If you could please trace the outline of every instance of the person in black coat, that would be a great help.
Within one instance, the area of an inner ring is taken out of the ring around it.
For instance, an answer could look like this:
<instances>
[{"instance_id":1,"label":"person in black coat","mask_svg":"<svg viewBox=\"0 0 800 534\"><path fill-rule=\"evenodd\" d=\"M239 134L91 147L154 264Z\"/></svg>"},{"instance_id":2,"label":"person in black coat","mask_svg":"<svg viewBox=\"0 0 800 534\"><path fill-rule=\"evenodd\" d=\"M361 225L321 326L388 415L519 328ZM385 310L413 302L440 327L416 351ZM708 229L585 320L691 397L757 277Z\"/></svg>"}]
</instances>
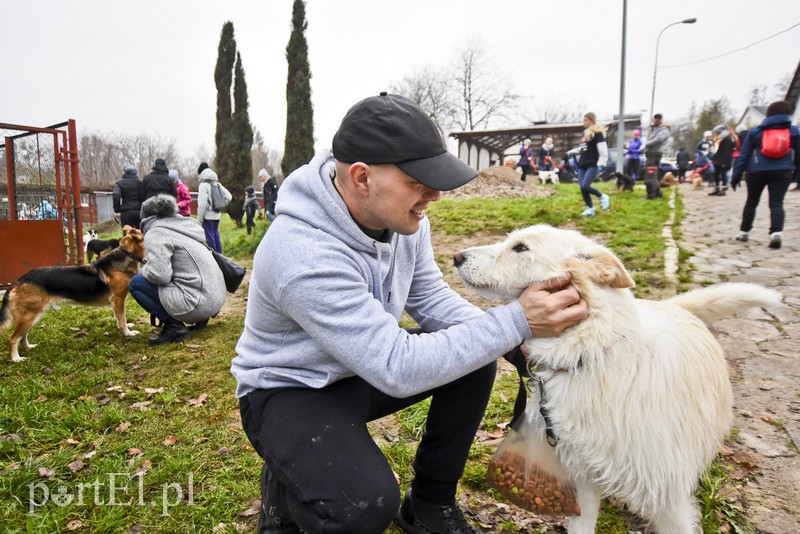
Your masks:
<instances>
[{"instance_id":1,"label":"person in black coat","mask_svg":"<svg viewBox=\"0 0 800 534\"><path fill-rule=\"evenodd\" d=\"M168 194L177 199L177 189L175 183L169 176L169 170L164 159L158 158L155 162L151 172L142 179L141 192L141 203L159 194Z\"/></svg>"},{"instance_id":2,"label":"person in black coat","mask_svg":"<svg viewBox=\"0 0 800 534\"><path fill-rule=\"evenodd\" d=\"M715 190L708 194L711 196L725 196L727 187L725 184L726 175L732 164L733 158L733 152L735 148L735 144L730 135L729 127L723 125L719 125L712 130L718 138L718 145L712 159L714 170L714 174Z\"/></svg>"},{"instance_id":3,"label":"person in black coat","mask_svg":"<svg viewBox=\"0 0 800 534\"><path fill-rule=\"evenodd\" d=\"M138 172L135 166L129 163L123 166L123 175L115 184L112 195L113 209L121 227L128 225L136 228L140 228L140 211L142 202L141 197L141 181L137 173Z\"/></svg>"},{"instance_id":4,"label":"person in black coat","mask_svg":"<svg viewBox=\"0 0 800 534\"><path fill-rule=\"evenodd\" d=\"M686 173L689 169L691 160L690 154L688 152L684 147L680 147L676 157L676 165L678 169L678 179L682 182L685 178Z\"/></svg>"}]
</instances>

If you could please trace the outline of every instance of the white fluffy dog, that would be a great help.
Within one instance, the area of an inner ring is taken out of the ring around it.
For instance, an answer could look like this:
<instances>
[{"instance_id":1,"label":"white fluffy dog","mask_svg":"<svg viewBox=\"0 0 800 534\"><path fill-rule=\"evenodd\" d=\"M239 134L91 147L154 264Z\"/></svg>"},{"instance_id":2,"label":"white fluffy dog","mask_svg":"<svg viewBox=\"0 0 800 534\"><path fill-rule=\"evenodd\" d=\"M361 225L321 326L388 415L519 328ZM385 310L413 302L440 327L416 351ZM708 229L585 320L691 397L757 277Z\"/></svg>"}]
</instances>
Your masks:
<instances>
[{"instance_id":1,"label":"white fluffy dog","mask_svg":"<svg viewBox=\"0 0 800 534\"><path fill-rule=\"evenodd\" d=\"M555 169L551 171L539 171L538 177L542 185L543 185L549 182L553 184L559 184L559 169Z\"/></svg>"},{"instance_id":2,"label":"white fluffy dog","mask_svg":"<svg viewBox=\"0 0 800 534\"><path fill-rule=\"evenodd\" d=\"M581 515L569 518L569 533L594 534L602 497L612 497L649 521L658 533L678 534L698 532L699 519L693 497L698 480L719 450L730 428L732 417L732 392L723 351L704 324L751 307L777 305L782 297L778 292L754 284L726 283L692 291L663 301L636 300L629 288L635 283L618 258L609 250L577 232L539 225L515 231L499 244L469 248L453 256L460 276L466 284L488 298L514 299L531 283L572 272L574 286L590 306L587 318L558 337L527 339L531 363L537 365L534 377L543 380L544 402L535 393L525 414L537 429L546 427L540 408L549 414L550 428L557 439L555 453L577 489Z\"/></svg>"}]
</instances>

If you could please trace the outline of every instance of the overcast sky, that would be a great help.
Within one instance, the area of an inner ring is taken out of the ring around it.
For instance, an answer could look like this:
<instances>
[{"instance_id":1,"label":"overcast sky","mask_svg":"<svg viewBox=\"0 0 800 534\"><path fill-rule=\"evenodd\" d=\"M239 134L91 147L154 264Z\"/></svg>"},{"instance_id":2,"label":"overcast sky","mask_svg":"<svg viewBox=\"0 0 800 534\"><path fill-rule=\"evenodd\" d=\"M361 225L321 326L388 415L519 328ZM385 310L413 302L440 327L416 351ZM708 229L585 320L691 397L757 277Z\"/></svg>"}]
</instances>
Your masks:
<instances>
[{"instance_id":1,"label":"overcast sky","mask_svg":"<svg viewBox=\"0 0 800 534\"><path fill-rule=\"evenodd\" d=\"M291 0L96 0L5 0L0 11L0 76L0 121L41 127L75 118L80 131L144 133L176 140L184 156L212 152L215 123L216 91L213 78L220 32L225 21L232 20L247 79L251 121L263 134L267 145L282 150L285 125L286 46L291 28ZM619 111L622 13L622 0L557 0L543 1L471 0L307 0L306 15L317 149L328 147L343 115L354 102L379 92L422 66L448 67L468 41L479 42L495 62L498 80L513 80L515 90L526 97L518 119L502 126L521 126L537 118L536 107L571 105L607 118ZM678 66L734 51L800 23L800 0L629 0L628 9L626 113L649 110L657 35L668 24L695 16L698 23L667 28L660 40L655 105L667 121L686 115L691 105L726 96L737 116L744 110L752 85L772 86L796 70L800 56L800 25L747 50L692 65Z\"/></svg>"}]
</instances>

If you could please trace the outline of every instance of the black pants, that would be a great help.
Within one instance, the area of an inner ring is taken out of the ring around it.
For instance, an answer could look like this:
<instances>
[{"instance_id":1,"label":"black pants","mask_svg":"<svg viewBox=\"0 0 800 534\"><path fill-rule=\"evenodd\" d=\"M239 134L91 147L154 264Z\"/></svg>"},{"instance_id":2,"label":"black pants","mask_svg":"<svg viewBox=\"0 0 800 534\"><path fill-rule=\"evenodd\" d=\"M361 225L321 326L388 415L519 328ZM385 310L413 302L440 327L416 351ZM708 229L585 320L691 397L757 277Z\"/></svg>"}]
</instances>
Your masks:
<instances>
[{"instance_id":1,"label":"black pants","mask_svg":"<svg viewBox=\"0 0 800 534\"><path fill-rule=\"evenodd\" d=\"M521 169L522 173L521 177L521 181L526 181L526 177L530 174L532 174L532 167L529 165L520 165L519 168Z\"/></svg>"},{"instance_id":2,"label":"black pants","mask_svg":"<svg viewBox=\"0 0 800 534\"><path fill-rule=\"evenodd\" d=\"M730 167L725 167L717 165L714 165L714 179L715 187L718 188L725 186L726 178L726 174Z\"/></svg>"},{"instance_id":3,"label":"black pants","mask_svg":"<svg viewBox=\"0 0 800 534\"><path fill-rule=\"evenodd\" d=\"M749 233L753 227L757 207L764 189L768 189L770 216L770 234L783 231L785 219L785 211L783 205L784 198L792 180L792 171L770 171L766 172L748 172L747 177L747 197L743 212L740 230Z\"/></svg>"},{"instance_id":4,"label":"black pants","mask_svg":"<svg viewBox=\"0 0 800 534\"><path fill-rule=\"evenodd\" d=\"M322 389L300 388L283 388L254 391L239 400L243 426L250 441L285 489L276 498L279 507L302 529L310 533L381 534L388 527L399 508L401 498L398 486L390 465L367 430L367 422L396 412L432 396L425 429L413 463L415 477L411 485L415 493L425 500L442 504L452 502L494 383L497 364L493 363L432 391L407 398L394 398L382 393L358 377L341 380Z\"/></svg>"},{"instance_id":5,"label":"black pants","mask_svg":"<svg viewBox=\"0 0 800 534\"><path fill-rule=\"evenodd\" d=\"M128 225L139 229L141 220L140 217L140 213L137 209L136 211L130 210L125 210L120 213L120 226L123 227Z\"/></svg>"},{"instance_id":6,"label":"black pants","mask_svg":"<svg viewBox=\"0 0 800 534\"><path fill-rule=\"evenodd\" d=\"M637 180L639 173L640 159L637 157L631 157L626 161L624 171L627 175Z\"/></svg>"}]
</instances>

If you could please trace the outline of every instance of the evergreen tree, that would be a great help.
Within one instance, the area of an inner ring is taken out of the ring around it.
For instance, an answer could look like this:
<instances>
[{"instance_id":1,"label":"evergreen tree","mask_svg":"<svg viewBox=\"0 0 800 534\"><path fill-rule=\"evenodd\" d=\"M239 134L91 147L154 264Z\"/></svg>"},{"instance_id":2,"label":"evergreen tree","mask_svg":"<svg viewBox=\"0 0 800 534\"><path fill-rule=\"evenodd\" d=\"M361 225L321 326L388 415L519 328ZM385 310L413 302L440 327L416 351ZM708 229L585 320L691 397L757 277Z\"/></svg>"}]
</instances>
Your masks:
<instances>
[{"instance_id":1,"label":"evergreen tree","mask_svg":"<svg viewBox=\"0 0 800 534\"><path fill-rule=\"evenodd\" d=\"M287 113L284 155L281 165L284 176L288 176L292 171L309 161L313 155L313 110L310 83L311 74L308 59L308 47L305 35L307 24L305 17L305 2L301 0L294 0L292 19L292 30L286 50L288 72L286 92L287 104Z\"/></svg>"},{"instance_id":2,"label":"evergreen tree","mask_svg":"<svg viewBox=\"0 0 800 534\"><path fill-rule=\"evenodd\" d=\"M218 48L218 58L214 73L214 77L217 90L217 100L215 146L216 150L214 168L220 178L226 177L228 173L227 163L224 156L228 151L230 133L232 118L231 90L234 64L236 57L236 43L234 37L234 30L232 22L228 21L223 25Z\"/></svg>"},{"instance_id":3,"label":"evergreen tree","mask_svg":"<svg viewBox=\"0 0 800 534\"><path fill-rule=\"evenodd\" d=\"M226 186L233 195L233 199L226 210L233 220L240 226L243 214L244 188L252 184L252 158L251 151L253 143L253 129L249 120L247 87L245 79L245 72L242 65L241 55L237 53L233 96L234 108L232 116L231 133L228 145L229 153L224 156L228 162L226 166L228 171L226 178Z\"/></svg>"},{"instance_id":4,"label":"evergreen tree","mask_svg":"<svg viewBox=\"0 0 800 534\"><path fill-rule=\"evenodd\" d=\"M705 103L702 108L697 120L697 124L695 130L695 136L698 140L703 138L703 132L711 130L718 125L727 123L730 112L730 106L728 100L724 97L717 100L712 100Z\"/></svg>"}]
</instances>

